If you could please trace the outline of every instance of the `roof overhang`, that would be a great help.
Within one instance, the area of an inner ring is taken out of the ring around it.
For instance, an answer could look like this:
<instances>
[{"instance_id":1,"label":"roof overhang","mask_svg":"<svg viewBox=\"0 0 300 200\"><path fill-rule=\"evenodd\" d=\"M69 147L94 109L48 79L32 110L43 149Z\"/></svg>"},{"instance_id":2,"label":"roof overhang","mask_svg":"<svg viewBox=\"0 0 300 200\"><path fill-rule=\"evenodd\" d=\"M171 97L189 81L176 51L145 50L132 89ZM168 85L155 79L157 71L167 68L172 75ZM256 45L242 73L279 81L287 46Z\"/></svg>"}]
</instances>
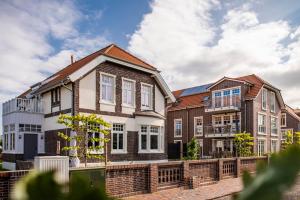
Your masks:
<instances>
[{"instance_id":1,"label":"roof overhang","mask_svg":"<svg viewBox=\"0 0 300 200\"><path fill-rule=\"evenodd\" d=\"M147 69L143 67L130 63L114 58L108 56L102 55L100 55L70 75L68 77L70 81L74 82L82 77L98 66L98 65L107 61L122 65L131 68L151 74L157 82L165 94L165 97L170 99L173 103L176 100L174 96L164 80L160 74L159 72L160 71Z\"/></svg>"},{"instance_id":2,"label":"roof overhang","mask_svg":"<svg viewBox=\"0 0 300 200\"><path fill-rule=\"evenodd\" d=\"M253 85L253 84L246 81L239 80L227 77L223 77L223 78L219 80L207 88L207 90L209 90L220 83L226 80L237 82L239 82L244 84L251 85L249 86Z\"/></svg>"}]
</instances>

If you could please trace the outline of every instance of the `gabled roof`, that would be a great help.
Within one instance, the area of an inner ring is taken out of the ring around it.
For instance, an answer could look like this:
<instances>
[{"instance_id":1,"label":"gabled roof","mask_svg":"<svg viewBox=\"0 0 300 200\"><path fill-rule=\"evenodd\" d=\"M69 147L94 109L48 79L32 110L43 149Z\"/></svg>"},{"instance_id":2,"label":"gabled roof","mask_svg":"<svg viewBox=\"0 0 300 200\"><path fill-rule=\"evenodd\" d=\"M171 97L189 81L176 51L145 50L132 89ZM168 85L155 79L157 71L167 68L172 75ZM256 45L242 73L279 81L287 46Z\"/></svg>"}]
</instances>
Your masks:
<instances>
[{"instance_id":1,"label":"gabled roof","mask_svg":"<svg viewBox=\"0 0 300 200\"><path fill-rule=\"evenodd\" d=\"M235 81L237 81L250 86L248 91L247 92L245 97L247 100L251 100L256 98L262 88L263 87L267 87L271 89L275 92L280 103L282 107L284 107L284 103L279 89L278 89L254 74L250 74L252 75L243 76L235 78L224 77L221 79L212 84L202 85L197 88L202 88L202 90L198 89L199 90L195 89L196 87L178 90L172 92L178 102L172 105L173 106L169 108L169 111L173 110L184 109L184 108L192 106L193 107L197 106L199 107L204 106L205 97L209 96L209 89L218 84L226 80ZM203 90L203 88L206 87L206 90ZM186 95L183 94L188 94Z\"/></svg>"},{"instance_id":2,"label":"gabled roof","mask_svg":"<svg viewBox=\"0 0 300 200\"><path fill-rule=\"evenodd\" d=\"M286 112L287 112L293 117L300 122L300 118L295 111L295 110L290 107L291 106L285 105L285 108Z\"/></svg>"},{"instance_id":3,"label":"gabled roof","mask_svg":"<svg viewBox=\"0 0 300 200\"><path fill-rule=\"evenodd\" d=\"M47 88L49 88L59 83L67 78L67 77L83 67L101 55L109 57L122 61L136 65L149 70L156 71L157 71L157 69L149 64L143 61L126 51L114 44L111 44L106 47L99 50L69 65L46 79L40 83L41 87L37 91L41 91Z\"/></svg>"}]
</instances>

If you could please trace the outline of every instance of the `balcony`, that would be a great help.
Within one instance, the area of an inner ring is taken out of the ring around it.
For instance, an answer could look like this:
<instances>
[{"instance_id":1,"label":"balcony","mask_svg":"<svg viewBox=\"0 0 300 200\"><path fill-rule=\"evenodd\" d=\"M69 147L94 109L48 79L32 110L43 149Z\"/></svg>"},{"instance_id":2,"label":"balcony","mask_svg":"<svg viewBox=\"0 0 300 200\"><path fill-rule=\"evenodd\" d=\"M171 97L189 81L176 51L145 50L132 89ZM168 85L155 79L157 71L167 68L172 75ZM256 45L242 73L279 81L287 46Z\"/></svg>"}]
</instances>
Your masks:
<instances>
[{"instance_id":1,"label":"balcony","mask_svg":"<svg viewBox=\"0 0 300 200\"><path fill-rule=\"evenodd\" d=\"M42 101L41 101L37 99L27 99L19 98L15 98L3 103L2 113L4 115L15 112L20 112L37 113L43 113Z\"/></svg>"},{"instance_id":2,"label":"balcony","mask_svg":"<svg viewBox=\"0 0 300 200\"><path fill-rule=\"evenodd\" d=\"M211 112L220 113L224 111L228 112L233 111L231 112L238 111L239 111L241 106L241 100L240 96L236 95L227 95L229 96L225 96L215 97L211 100L207 102L206 101L206 105L205 112Z\"/></svg>"},{"instance_id":3,"label":"balcony","mask_svg":"<svg viewBox=\"0 0 300 200\"><path fill-rule=\"evenodd\" d=\"M208 137L233 137L235 133L239 132L240 130L240 126L239 124L237 125L221 125L211 126L213 125L207 126L205 128L205 136Z\"/></svg>"}]
</instances>

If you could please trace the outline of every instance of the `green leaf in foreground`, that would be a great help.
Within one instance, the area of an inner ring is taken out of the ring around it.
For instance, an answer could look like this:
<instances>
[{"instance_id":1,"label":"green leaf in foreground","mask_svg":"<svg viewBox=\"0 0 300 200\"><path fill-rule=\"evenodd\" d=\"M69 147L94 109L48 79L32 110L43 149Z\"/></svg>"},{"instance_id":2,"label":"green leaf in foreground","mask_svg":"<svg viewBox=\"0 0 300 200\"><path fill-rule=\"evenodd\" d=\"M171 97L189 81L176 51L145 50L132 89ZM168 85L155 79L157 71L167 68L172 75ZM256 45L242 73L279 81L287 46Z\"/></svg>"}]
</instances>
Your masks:
<instances>
[{"instance_id":1,"label":"green leaf in foreground","mask_svg":"<svg viewBox=\"0 0 300 200\"><path fill-rule=\"evenodd\" d=\"M291 145L285 150L277 154L272 155L269 166L267 167L263 167L257 172L257 176L252 180L246 172L243 177L245 189L238 195L236 199L241 200L278 200L282 199L283 193L289 189L294 183L297 177L298 173L300 169L300 147L297 145Z\"/></svg>"}]
</instances>

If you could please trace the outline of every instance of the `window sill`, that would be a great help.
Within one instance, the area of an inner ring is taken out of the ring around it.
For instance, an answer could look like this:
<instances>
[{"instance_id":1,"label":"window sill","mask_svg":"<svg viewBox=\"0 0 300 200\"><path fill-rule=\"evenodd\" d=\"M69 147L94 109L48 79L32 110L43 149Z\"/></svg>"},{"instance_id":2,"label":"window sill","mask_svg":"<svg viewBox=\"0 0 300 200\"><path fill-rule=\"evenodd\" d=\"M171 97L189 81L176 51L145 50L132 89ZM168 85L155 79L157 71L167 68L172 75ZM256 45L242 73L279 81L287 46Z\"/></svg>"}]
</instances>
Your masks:
<instances>
[{"instance_id":1,"label":"window sill","mask_svg":"<svg viewBox=\"0 0 300 200\"><path fill-rule=\"evenodd\" d=\"M183 135L178 136L174 135L174 138L181 138L182 136Z\"/></svg>"},{"instance_id":2,"label":"window sill","mask_svg":"<svg viewBox=\"0 0 300 200\"><path fill-rule=\"evenodd\" d=\"M278 137L280 135L276 134L271 134L271 136Z\"/></svg>"},{"instance_id":3,"label":"window sill","mask_svg":"<svg viewBox=\"0 0 300 200\"><path fill-rule=\"evenodd\" d=\"M154 109L151 107L141 107L141 111L149 111Z\"/></svg>"},{"instance_id":4,"label":"window sill","mask_svg":"<svg viewBox=\"0 0 300 200\"><path fill-rule=\"evenodd\" d=\"M151 154L156 153L154 154L164 153L164 151L158 150L140 150L139 149L138 154Z\"/></svg>"},{"instance_id":5,"label":"window sill","mask_svg":"<svg viewBox=\"0 0 300 200\"><path fill-rule=\"evenodd\" d=\"M119 151L115 150L117 151L112 150L111 153L112 154L127 154L129 152L125 151Z\"/></svg>"},{"instance_id":6,"label":"window sill","mask_svg":"<svg viewBox=\"0 0 300 200\"><path fill-rule=\"evenodd\" d=\"M104 152L98 151L90 151L89 154L95 155L100 154L104 154Z\"/></svg>"},{"instance_id":7,"label":"window sill","mask_svg":"<svg viewBox=\"0 0 300 200\"><path fill-rule=\"evenodd\" d=\"M266 136L268 135L265 133L259 133L259 132L256 134Z\"/></svg>"},{"instance_id":8,"label":"window sill","mask_svg":"<svg viewBox=\"0 0 300 200\"><path fill-rule=\"evenodd\" d=\"M117 104L114 102L109 102L101 100L98 102L101 104L103 104L115 106Z\"/></svg>"},{"instance_id":9,"label":"window sill","mask_svg":"<svg viewBox=\"0 0 300 200\"><path fill-rule=\"evenodd\" d=\"M202 137L204 135L202 134L194 134L195 137Z\"/></svg>"},{"instance_id":10,"label":"window sill","mask_svg":"<svg viewBox=\"0 0 300 200\"><path fill-rule=\"evenodd\" d=\"M130 108L135 109L137 107L135 106L124 104L121 105L121 106L126 108Z\"/></svg>"}]
</instances>

